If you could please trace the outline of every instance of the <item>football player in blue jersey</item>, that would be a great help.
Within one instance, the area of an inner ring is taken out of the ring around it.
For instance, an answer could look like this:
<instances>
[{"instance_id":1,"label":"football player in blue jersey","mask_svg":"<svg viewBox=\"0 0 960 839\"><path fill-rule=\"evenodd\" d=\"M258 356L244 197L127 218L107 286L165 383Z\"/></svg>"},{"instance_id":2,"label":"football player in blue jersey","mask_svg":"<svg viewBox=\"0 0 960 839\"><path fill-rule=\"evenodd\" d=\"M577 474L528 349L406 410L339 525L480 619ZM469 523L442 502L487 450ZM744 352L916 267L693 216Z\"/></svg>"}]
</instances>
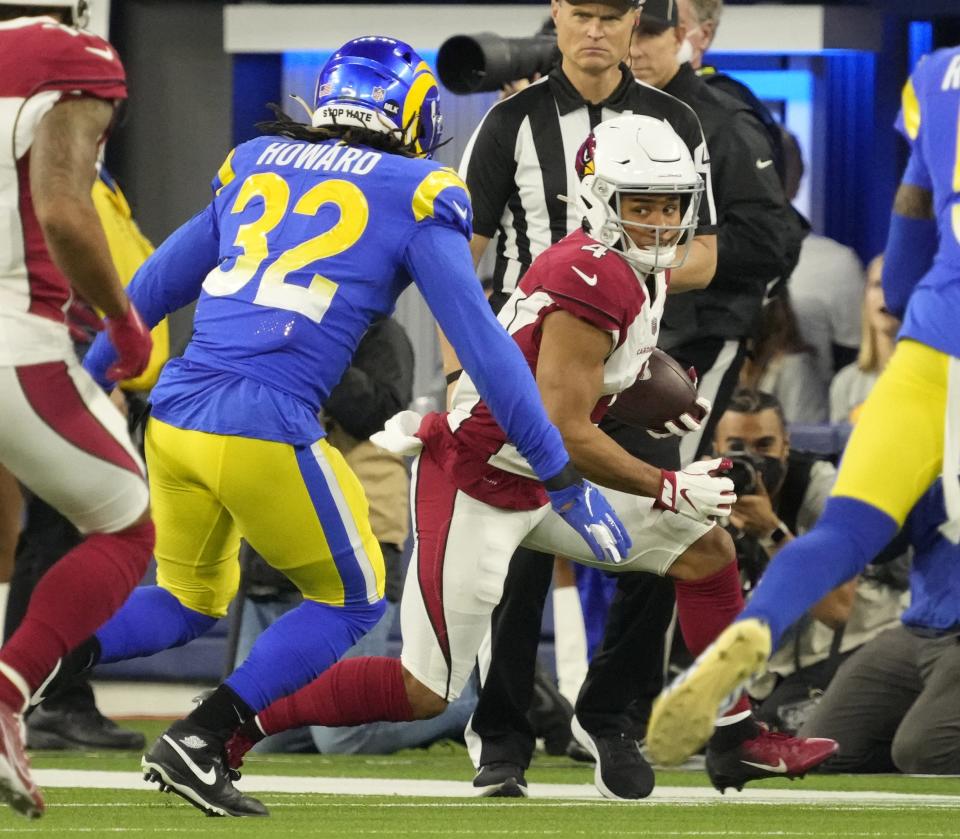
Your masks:
<instances>
[{"instance_id":1,"label":"football player in blue jersey","mask_svg":"<svg viewBox=\"0 0 960 839\"><path fill-rule=\"evenodd\" d=\"M401 290L415 282L504 429L543 479L555 508L584 537L599 560L620 561L630 540L603 496L575 472L556 429L548 420L524 357L490 312L471 266L471 200L457 173L427 159L441 138L437 82L411 46L383 37L350 41L331 58L320 74L310 126L280 114L264 135L231 151L215 180L213 202L172 235L139 271L128 290L148 324L198 298L192 339L183 357L169 362L153 392L145 445L157 530L158 585L139 588L116 617L74 652L62 670L150 654L195 639L224 615L238 588L240 536L301 589L305 601L268 628L245 661L197 710L163 734L143 759L145 775L212 815L264 815L265 807L235 790L222 759L223 743L236 727L272 702L311 681L377 622L383 611L384 562L368 521L364 492L340 454L326 443L317 415L372 320L389 315ZM104 387L113 352L107 341L95 342L85 366Z\"/></svg>"},{"instance_id":2,"label":"football player in blue jersey","mask_svg":"<svg viewBox=\"0 0 960 839\"><path fill-rule=\"evenodd\" d=\"M884 298L891 312L904 320L896 350L866 402L847 447L830 500L813 530L779 551L742 615L656 700L646 741L654 760L664 764L678 763L696 750L709 737L718 708L734 690L760 671L787 628L829 591L858 574L898 532L910 510L943 471L947 520L940 531L954 543L960 542L960 366L960 178L960 46L937 51L921 61L904 89L898 125L910 144L911 154L895 198L883 269Z\"/></svg>"}]
</instances>

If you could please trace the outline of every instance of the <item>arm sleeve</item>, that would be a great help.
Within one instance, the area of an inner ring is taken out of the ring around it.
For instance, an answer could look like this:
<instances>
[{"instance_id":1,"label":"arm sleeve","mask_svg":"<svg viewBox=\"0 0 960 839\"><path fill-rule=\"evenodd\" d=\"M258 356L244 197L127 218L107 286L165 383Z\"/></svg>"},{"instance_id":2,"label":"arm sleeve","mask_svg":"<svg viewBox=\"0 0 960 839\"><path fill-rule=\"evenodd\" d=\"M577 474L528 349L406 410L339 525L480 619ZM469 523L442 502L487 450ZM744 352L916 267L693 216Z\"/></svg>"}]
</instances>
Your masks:
<instances>
[{"instance_id":1,"label":"arm sleeve","mask_svg":"<svg viewBox=\"0 0 960 839\"><path fill-rule=\"evenodd\" d=\"M127 288L127 293L148 327L152 329L168 314L197 299L203 280L219 260L219 238L213 206L209 205L177 230L150 256L137 272ZM113 387L106 378L106 371L116 358L116 354L105 333L100 333L84 358L84 367L103 388Z\"/></svg>"},{"instance_id":2,"label":"arm sleeve","mask_svg":"<svg viewBox=\"0 0 960 839\"><path fill-rule=\"evenodd\" d=\"M353 361L341 381L332 391L324 406L325 412L350 435L361 440L380 430L391 416L407 407L412 400L414 357L409 340L399 323L386 319L368 331L358 348Z\"/></svg>"},{"instance_id":3,"label":"arm sleeve","mask_svg":"<svg viewBox=\"0 0 960 839\"><path fill-rule=\"evenodd\" d=\"M739 112L729 128L719 134L712 150L719 221L717 275L726 287L743 286L761 290L771 281L788 276L796 264L803 232L785 197L773 160L773 149L754 117Z\"/></svg>"},{"instance_id":4,"label":"arm sleeve","mask_svg":"<svg viewBox=\"0 0 960 839\"><path fill-rule=\"evenodd\" d=\"M489 238L496 234L505 207L515 187L516 163L512 140L516 138L516 131L511 131L505 119L502 107L494 106L487 114L472 136L462 159L459 172L468 187L473 207L473 229L476 234Z\"/></svg>"},{"instance_id":5,"label":"arm sleeve","mask_svg":"<svg viewBox=\"0 0 960 839\"><path fill-rule=\"evenodd\" d=\"M558 431L548 420L533 377L519 347L495 319L473 271L468 243L460 232L438 225L421 225L411 238L405 252L405 265L495 419L541 479L546 480L558 474L569 460Z\"/></svg>"},{"instance_id":6,"label":"arm sleeve","mask_svg":"<svg viewBox=\"0 0 960 839\"><path fill-rule=\"evenodd\" d=\"M903 318L910 296L917 284L931 266L937 249L938 237L935 220L906 217L894 212L891 216L882 272L882 284L886 309L899 318Z\"/></svg>"}]
</instances>

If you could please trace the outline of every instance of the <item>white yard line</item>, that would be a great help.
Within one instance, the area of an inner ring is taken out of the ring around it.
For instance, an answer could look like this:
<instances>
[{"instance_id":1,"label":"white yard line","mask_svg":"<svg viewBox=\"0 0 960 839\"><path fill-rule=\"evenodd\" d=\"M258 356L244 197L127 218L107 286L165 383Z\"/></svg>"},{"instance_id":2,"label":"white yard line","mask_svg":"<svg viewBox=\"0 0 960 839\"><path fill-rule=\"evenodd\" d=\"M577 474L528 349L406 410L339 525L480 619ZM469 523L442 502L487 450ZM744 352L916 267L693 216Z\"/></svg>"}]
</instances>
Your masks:
<instances>
[{"instance_id":1,"label":"white yard line","mask_svg":"<svg viewBox=\"0 0 960 839\"><path fill-rule=\"evenodd\" d=\"M748 787L740 793L730 792L724 797L711 788L658 786L642 804L666 803L696 805L727 803L772 804L785 803L834 807L885 807L922 806L960 809L960 796L859 791L830 791L807 789L799 785L794 789L768 789L758 786ZM458 781L364 778L338 778L259 775L244 775L237 786L245 792L262 793L328 794L342 796L391 796L449 798L473 798L475 793L467 781ZM42 789L62 787L142 790L152 788L134 772L40 769L32 773ZM547 804L549 799L557 799L572 806L577 802L604 802L592 784L530 784L531 798ZM449 806L492 806L495 801L453 802ZM413 803L388 806L421 806ZM349 807L350 802L337 802ZM613 806L622 802L609 802Z\"/></svg>"}]
</instances>

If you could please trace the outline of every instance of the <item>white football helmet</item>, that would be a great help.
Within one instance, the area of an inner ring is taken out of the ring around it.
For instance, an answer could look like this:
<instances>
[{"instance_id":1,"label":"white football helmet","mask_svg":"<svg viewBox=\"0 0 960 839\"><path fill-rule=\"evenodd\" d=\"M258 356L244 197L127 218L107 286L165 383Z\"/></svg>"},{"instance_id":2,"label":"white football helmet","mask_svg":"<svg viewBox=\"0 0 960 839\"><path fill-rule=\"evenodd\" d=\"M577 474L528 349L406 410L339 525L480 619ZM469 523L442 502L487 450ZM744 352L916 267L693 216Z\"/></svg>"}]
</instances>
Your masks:
<instances>
[{"instance_id":1,"label":"white football helmet","mask_svg":"<svg viewBox=\"0 0 960 839\"><path fill-rule=\"evenodd\" d=\"M686 260L697 225L699 208L705 186L685 144L667 122L641 115L621 115L597 125L580 148L575 162L579 183L575 204L586 232L603 245L619 253L639 270L650 273L678 267ZM628 194L667 194L679 196L682 211L679 225L663 226L624 221L621 212L622 197ZM630 235L630 229L654 232L654 243L641 246Z\"/></svg>"},{"instance_id":2,"label":"white football helmet","mask_svg":"<svg viewBox=\"0 0 960 839\"><path fill-rule=\"evenodd\" d=\"M52 8L50 7L69 9L72 18L67 22L78 28L85 28L89 21L89 12L87 0L0 0L0 6L9 6L9 5Z\"/></svg>"}]
</instances>

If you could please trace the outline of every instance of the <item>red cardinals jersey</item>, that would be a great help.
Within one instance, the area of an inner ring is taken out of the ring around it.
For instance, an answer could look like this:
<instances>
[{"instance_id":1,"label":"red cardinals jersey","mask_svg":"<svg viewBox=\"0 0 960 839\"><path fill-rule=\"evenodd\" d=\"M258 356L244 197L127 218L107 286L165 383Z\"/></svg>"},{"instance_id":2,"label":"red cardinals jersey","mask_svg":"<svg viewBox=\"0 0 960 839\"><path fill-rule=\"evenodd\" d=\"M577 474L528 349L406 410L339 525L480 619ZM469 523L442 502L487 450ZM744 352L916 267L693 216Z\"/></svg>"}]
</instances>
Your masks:
<instances>
[{"instance_id":1,"label":"red cardinals jersey","mask_svg":"<svg viewBox=\"0 0 960 839\"><path fill-rule=\"evenodd\" d=\"M112 101L126 98L125 72L115 51L107 42L95 35L64 26L47 17L26 17L0 23L0 364L32 364L58 359L70 344L63 317L70 298L70 284L52 262L33 208L29 179L30 154L36 131L44 115L64 96L90 96Z\"/></svg>"},{"instance_id":2,"label":"red cardinals jersey","mask_svg":"<svg viewBox=\"0 0 960 839\"><path fill-rule=\"evenodd\" d=\"M599 423L612 397L631 385L641 372L655 346L669 281L668 272L641 276L621 257L577 230L538 256L500 312L499 319L518 344L535 374L544 318L556 310L565 310L610 335L610 352L604 363L602 395L590 418ZM500 508L531 509L547 503L547 496L526 461L506 438L468 376L463 375L456 388L450 413L429 418L419 435L465 493Z\"/></svg>"}]
</instances>

